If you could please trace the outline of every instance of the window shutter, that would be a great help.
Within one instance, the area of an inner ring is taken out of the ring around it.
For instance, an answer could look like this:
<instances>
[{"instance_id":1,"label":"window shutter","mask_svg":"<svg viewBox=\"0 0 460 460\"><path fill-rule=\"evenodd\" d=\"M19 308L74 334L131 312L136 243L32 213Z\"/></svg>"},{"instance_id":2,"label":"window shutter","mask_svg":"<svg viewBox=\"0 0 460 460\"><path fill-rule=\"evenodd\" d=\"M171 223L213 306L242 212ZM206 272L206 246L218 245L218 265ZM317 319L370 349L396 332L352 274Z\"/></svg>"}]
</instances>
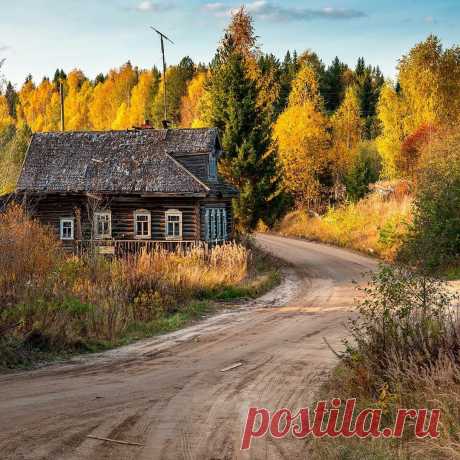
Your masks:
<instances>
[{"instance_id":1,"label":"window shutter","mask_svg":"<svg viewBox=\"0 0 460 460\"><path fill-rule=\"evenodd\" d=\"M210 241L210 222L209 209L206 209L205 212L205 239L206 241Z\"/></svg>"},{"instance_id":2,"label":"window shutter","mask_svg":"<svg viewBox=\"0 0 460 460\"><path fill-rule=\"evenodd\" d=\"M221 211L220 209L216 209L216 239L221 240L222 238L222 218Z\"/></svg>"},{"instance_id":3,"label":"window shutter","mask_svg":"<svg viewBox=\"0 0 460 460\"><path fill-rule=\"evenodd\" d=\"M226 240L227 238L227 215L226 210L224 207L222 210L223 232L223 239Z\"/></svg>"},{"instance_id":4,"label":"window shutter","mask_svg":"<svg viewBox=\"0 0 460 460\"><path fill-rule=\"evenodd\" d=\"M211 216L211 233L210 238L211 240L215 240L216 233L215 230L215 210L214 208L210 210Z\"/></svg>"}]
</instances>

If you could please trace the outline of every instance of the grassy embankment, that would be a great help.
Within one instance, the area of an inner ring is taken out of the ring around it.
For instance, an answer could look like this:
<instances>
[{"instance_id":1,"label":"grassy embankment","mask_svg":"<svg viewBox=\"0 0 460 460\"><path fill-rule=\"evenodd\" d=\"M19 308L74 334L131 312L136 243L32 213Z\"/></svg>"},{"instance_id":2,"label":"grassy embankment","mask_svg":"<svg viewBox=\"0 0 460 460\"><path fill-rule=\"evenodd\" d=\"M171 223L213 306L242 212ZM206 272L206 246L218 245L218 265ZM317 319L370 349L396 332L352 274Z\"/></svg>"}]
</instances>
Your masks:
<instances>
[{"instance_id":1,"label":"grassy embankment","mask_svg":"<svg viewBox=\"0 0 460 460\"><path fill-rule=\"evenodd\" d=\"M70 257L65 255L50 230L27 218L18 206L0 216L0 306L0 368L27 366L37 361L51 359L77 352L97 351L125 344L141 338L177 329L219 308L219 300L258 296L275 285L280 278L276 262L249 245L229 244L217 247L208 252L199 247L187 253L160 251L129 258L110 260L100 257Z\"/></svg>"},{"instance_id":2,"label":"grassy embankment","mask_svg":"<svg viewBox=\"0 0 460 460\"><path fill-rule=\"evenodd\" d=\"M348 203L342 206L330 209L322 216L309 216L307 212L303 210L291 212L281 222L277 230L281 235L300 237L353 249L377 256L385 260L393 260L400 246L402 237L407 230L407 226L411 219L411 198L406 195L382 199L378 194L374 193L355 203Z\"/></svg>"}]
</instances>

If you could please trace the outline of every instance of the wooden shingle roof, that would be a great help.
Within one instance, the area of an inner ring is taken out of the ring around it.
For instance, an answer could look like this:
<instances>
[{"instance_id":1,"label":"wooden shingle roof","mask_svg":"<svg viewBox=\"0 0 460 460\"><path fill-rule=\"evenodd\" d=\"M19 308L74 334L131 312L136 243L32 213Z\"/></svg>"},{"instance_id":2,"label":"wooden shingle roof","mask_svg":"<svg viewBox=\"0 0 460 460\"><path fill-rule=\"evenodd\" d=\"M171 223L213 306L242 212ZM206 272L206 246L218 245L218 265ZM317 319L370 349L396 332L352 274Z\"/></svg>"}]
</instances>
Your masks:
<instances>
[{"instance_id":1,"label":"wooden shingle roof","mask_svg":"<svg viewBox=\"0 0 460 460\"><path fill-rule=\"evenodd\" d=\"M134 193L207 194L210 190L209 186L190 172L173 157L174 153L189 154L212 152L218 145L217 129L211 128L197 129L140 130L95 132L70 132L38 133L34 134L17 185L17 192L55 192Z\"/></svg>"}]
</instances>

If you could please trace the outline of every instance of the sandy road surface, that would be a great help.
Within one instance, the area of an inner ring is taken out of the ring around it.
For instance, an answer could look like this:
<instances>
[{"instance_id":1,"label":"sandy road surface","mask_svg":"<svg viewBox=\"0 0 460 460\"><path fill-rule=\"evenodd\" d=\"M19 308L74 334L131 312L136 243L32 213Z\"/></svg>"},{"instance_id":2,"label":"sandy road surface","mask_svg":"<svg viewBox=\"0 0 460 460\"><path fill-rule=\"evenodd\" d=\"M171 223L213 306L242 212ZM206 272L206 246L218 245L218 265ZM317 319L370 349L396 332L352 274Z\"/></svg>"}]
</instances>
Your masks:
<instances>
[{"instance_id":1,"label":"sandy road surface","mask_svg":"<svg viewBox=\"0 0 460 460\"><path fill-rule=\"evenodd\" d=\"M275 441L269 437L255 441L249 453L239 451L244 418L250 405L274 409L284 407L294 409L311 404L316 389L335 359L321 338L325 336L332 345L339 347L344 332L343 323L348 316L355 291L350 281L359 279L361 273L375 267L375 261L360 255L326 246L273 236L258 236L258 242L280 257L292 263L294 267L281 287L254 303L215 316L187 329L109 352L27 372L20 372L0 377L0 459L229 459L233 458L276 459L306 458L304 442L291 439ZM87 438L91 435L140 442L144 447L118 445ZM226 372L220 370L238 361L242 366Z\"/></svg>"}]
</instances>

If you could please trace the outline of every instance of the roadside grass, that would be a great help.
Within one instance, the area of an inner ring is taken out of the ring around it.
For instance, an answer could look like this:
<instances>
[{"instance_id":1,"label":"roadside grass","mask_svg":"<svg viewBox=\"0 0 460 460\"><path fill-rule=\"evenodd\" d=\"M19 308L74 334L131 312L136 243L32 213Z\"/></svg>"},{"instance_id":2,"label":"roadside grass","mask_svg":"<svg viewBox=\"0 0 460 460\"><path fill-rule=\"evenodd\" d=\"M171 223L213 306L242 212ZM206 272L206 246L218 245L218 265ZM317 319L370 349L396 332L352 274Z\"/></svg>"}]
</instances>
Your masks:
<instances>
[{"instance_id":1,"label":"roadside grass","mask_svg":"<svg viewBox=\"0 0 460 460\"><path fill-rule=\"evenodd\" d=\"M181 328L219 309L220 300L256 297L275 285L280 279L277 262L250 244L232 243L224 244L207 251L202 248L176 252L158 251L112 260L99 256L74 257L65 255L49 229L28 218L19 207L14 206L0 216L0 333L0 369L29 366L39 361L58 359L76 353L99 351L129 343L135 340Z\"/></svg>"},{"instance_id":2,"label":"roadside grass","mask_svg":"<svg viewBox=\"0 0 460 460\"><path fill-rule=\"evenodd\" d=\"M351 202L335 208L331 208L322 216L309 216L308 212L304 210L295 211L286 215L279 225L276 231L282 235L299 237L353 249L380 257L385 260L390 261L394 259L399 249L411 219L412 199L407 196L395 197L384 199L374 192L356 203Z\"/></svg>"},{"instance_id":3,"label":"roadside grass","mask_svg":"<svg viewBox=\"0 0 460 460\"><path fill-rule=\"evenodd\" d=\"M357 400L355 414L367 408L383 410L381 428L394 426L398 409L403 408L412 408L441 409L440 425L440 437L436 439L427 438L417 439L414 435L414 422L410 421L406 424L402 439L388 438L330 438L313 439L309 444L309 458L330 460L379 459L411 460L421 458L451 460L460 459L460 369L447 360L441 360L435 366L421 372L417 369L408 369L395 390L389 391L383 386L379 395L371 396L357 380L356 373L343 365L339 365L333 372L318 394L318 399L325 400L340 397L342 401L353 398Z\"/></svg>"},{"instance_id":4,"label":"roadside grass","mask_svg":"<svg viewBox=\"0 0 460 460\"><path fill-rule=\"evenodd\" d=\"M213 290L209 290L203 297L204 299L220 301L228 301L238 299L253 299L259 297L273 288L281 282L281 274L280 269L285 263L279 259L263 251L250 239L245 239L244 246L250 248L251 254L251 259L248 265L248 272L246 276L239 285L227 285L219 286Z\"/></svg>"},{"instance_id":5,"label":"roadside grass","mask_svg":"<svg viewBox=\"0 0 460 460\"><path fill-rule=\"evenodd\" d=\"M309 443L309 458L342 460L359 458L368 459L384 459L393 458L399 460L419 458L440 459L460 459L460 327L455 306L459 300L443 283L423 275L416 274L402 267L382 266L381 270L375 275L366 291L367 297L357 305L360 316L349 323L351 339L344 341L345 350L340 356L340 362L318 393L318 400L330 400L334 398L344 400L356 398L355 418L358 412L365 409L382 409L381 430L385 427L394 428L398 409L440 409L439 438L417 438L414 433L415 421L408 419L402 438L370 438L345 437L312 439Z\"/></svg>"},{"instance_id":6,"label":"roadside grass","mask_svg":"<svg viewBox=\"0 0 460 460\"><path fill-rule=\"evenodd\" d=\"M460 280L460 262L456 265L458 266L453 266L446 269L445 271L445 275L447 280L452 281Z\"/></svg>"}]
</instances>

